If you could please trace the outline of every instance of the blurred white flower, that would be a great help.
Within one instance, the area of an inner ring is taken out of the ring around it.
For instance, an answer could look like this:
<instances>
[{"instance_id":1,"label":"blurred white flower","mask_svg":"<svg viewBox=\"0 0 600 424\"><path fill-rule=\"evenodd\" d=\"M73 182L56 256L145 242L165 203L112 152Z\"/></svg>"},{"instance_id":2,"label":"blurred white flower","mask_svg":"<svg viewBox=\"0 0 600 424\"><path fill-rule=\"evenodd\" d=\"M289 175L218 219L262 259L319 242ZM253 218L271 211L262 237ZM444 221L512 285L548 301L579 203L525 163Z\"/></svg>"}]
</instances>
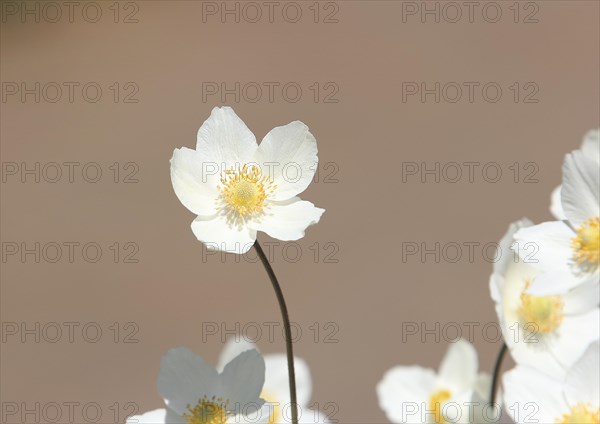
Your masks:
<instances>
[{"instance_id":1,"label":"blurred white flower","mask_svg":"<svg viewBox=\"0 0 600 424\"><path fill-rule=\"evenodd\" d=\"M530 220L524 219L512 224L500 242L499 247L503 255L494 265L494 271L490 278L490 288L505 341L517 363L531 366L555 376L563 376L565 371L580 357L590 343L598 339L600 334L600 311L598 304L600 297L599 285L584 285L567 292L545 296L536 296L528 293L528 288L541 276L541 271L529 265L523 258L512 254L510 247L513 242L513 235L533 225Z\"/></svg>"},{"instance_id":2,"label":"blurred white flower","mask_svg":"<svg viewBox=\"0 0 600 424\"><path fill-rule=\"evenodd\" d=\"M288 369L286 355L282 354L267 354L263 355L266 370L264 386L261 396L268 404L270 411L269 424L281 424L291 422L291 402L289 388ZM309 405L312 394L312 381L309 368L305 361L295 356L294 360L296 380L299 422L303 424L316 423L328 423L327 417L323 412L309 408ZM217 369L222 369L231 359L243 352L256 348L254 344L241 337L235 337L228 340L220 356Z\"/></svg>"},{"instance_id":3,"label":"blurred white flower","mask_svg":"<svg viewBox=\"0 0 600 424\"><path fill-rule=\"evenodd\" d=\"M376 388L380 407L386 414L389 420L394 423L465 423L482 422L480 418L481 411L489 401L491 386L490 376L484 373L478 374L478 361L477 352L471 344L463 339L450 345L437 373L431 369L415 366L398 366L388 370Z\"/></svg>"},{"instance_id":4,"label":"blurred white flower","mask_svg":"<svg viewBox=\"0 0 600 424\"><path fill-rule=\"evenodd\" d=\"M521 243L534 243L539 249L536 255L537 264L532 264L544 271L530 287L529 292L538 295L544 295L560 293L585 284L597 285L599 280L600 252L600 153L597 130L587 135L582 149L574 151L566 156L563 166L563 182L559 197L562 205L562 212L555 204L552 208L559 216L563 214L566 220L547 222L518 231L514 238ZM558 196L554 193L555 203Z\"/></svg>"},{"instance_id":5,"label":"blurred white flower","mask_svg":"<svg viewBox=\"0 0 600 424\"><path fill-rule=\"evenodd\" d=\"M237 423L268 423L269 411L260 397L265 377L265 364L261 355L255 350L247 351L238 355L225 365L220 373L202 359L186 348L171 349L162 359L158 380L158 390L166 405L166 409L158 409L128 419L126 424L214 424Z\"/></svg>"},{"instance_id":6,"label":"blurred white flower","mask_svg":"<svg viewBox=\"0 0 600 424\"><path fill-rule=\"evenodd\" d=\"M504 401L507 413L517 424L524 423L594 424L600 423L600 372L599 368L600 360L599 344L596 342L590 346L569 372L564 379L555 379L531 367L520 365L504 375Z\"/></svg>"},{"instance_id":7,"label":"blurred white flower","mask_svg":"<svg viewBox=\"0 0 600 424\"><path fill-rule=\"evenodd\" d=\"M171 177L174 190L183 205L198 216L191 224L194 235L209 248L240 254L245 253L254 243L258 231L265 232L274 238L287 241L302 238L307 227L318 222L324 210L295 196L307 189L315 173L318 161L316 141L306 125L298 121L271 130L264 138L259 147L253 134L230 107L216 107L198 131L196 150L185 148L175 149L171 161Z\"/></svg>"}]
</instances>

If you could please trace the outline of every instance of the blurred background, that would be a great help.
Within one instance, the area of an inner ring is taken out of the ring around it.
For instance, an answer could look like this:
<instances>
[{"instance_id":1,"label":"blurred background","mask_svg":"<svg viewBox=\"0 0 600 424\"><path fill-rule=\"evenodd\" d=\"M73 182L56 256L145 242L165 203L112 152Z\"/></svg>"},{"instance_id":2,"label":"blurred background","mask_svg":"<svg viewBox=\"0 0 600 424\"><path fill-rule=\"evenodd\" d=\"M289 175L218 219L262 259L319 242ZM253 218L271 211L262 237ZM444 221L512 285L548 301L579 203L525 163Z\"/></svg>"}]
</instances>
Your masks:
<instances>
[{"instance_id":1,"label":"blurred background","mask_svg":"<svg viewBox=\"0 0 600 424\"><path fill-rule=\"evenodd\" d=\"M123 422L128 414L163 407L155 385L161 356L171 347L186 346L215 364L225 339L239 331L266 353L285 351L278 306L264 270L252 250L246 257L208 253L189 230L194 216L180 204L171 187L168 164L174 148L195 146L197 130L215 105L231 105L260 140L272 128L298 119L308 124L318 141L320 163L316 178L302 196L328 211L297 243L278 242L260 233L284 289L296 333L296 353L310 364L314 383L313 403L343 423L386 423L374 390L386 370L398 364L437 367L451 340L460 335L476 345L482 370L490 372L501 342L487 283L493 266L493 247L513 221L525 216L537 222L549 220L550 192L560 183L563 155L579 147L584 133L599 125L599 3L594 1L476 2L471 10L460 2L329 1L265 2L139 1L123 2L2 2L1 41L2 270L1 275L1 402L31 411L23 422L50 422L56 415L48 405L59 404L60 422L68 422L69 403L76 422L115 422ZM9 416L5 422L21 422L20 415Z\"/></svg>"}]
</instances>

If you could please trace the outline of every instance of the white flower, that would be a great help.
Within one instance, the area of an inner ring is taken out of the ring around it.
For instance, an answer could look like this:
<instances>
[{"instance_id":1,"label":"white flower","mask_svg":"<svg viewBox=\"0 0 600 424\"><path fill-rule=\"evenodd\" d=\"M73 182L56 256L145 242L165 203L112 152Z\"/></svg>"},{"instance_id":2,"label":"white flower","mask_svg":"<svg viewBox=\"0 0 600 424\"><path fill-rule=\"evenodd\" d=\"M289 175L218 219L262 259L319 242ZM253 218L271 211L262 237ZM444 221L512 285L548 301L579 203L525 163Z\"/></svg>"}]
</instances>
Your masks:
<instances>
[{"instance_id":1,"label":"white flower","mask_svg":"<svg viewBox=\"0 0 600 424\"><path fill-rule=\"evenodd\" d=\"M600 357L598 342L589 346L585 353L569 372L564 379L555 379L535 369L521 365L508 372L504 376L504 400L507 413L517 423L595 424L600 423L600 373L599 369Z\"/></svg>"},{"instance_id":2,"label":"white flower","mask_svg":"<svg viewBox=\"0 0 600 424\"><path fill-rule=\"evenodd\" d=\"M277 239L288 241L302 238L307 227L318 222L324 210L296 197L308 187L315 173L318 161L316 141L306 125L298 121L271 130L264 138L259 147L253 134L230 107L213 108L211 115L198 130L196 150L185 148L175 149L171 162L171 177L174 191L184 206L197 215L191 226L196 237L210 248L241 254L250 249L256 239L257 231L262 231Z\"/></svg>"},{"instance_id":3,"label":"white flower","mask_svg":"<svg viewBox=\"0 0 600 424\"><path fill-rule=\"evenodd\" d=\"M165 402L166 408L148 412L142 415L130 417L126 424L214 424L237 423L267 423L269 416L268 409L264 405L264 400L260 398L265 376L265 362L256 350L246 351L232 359L219 373L210 365L186 348L176 348L169 351L162 359L158 380L158 390Z\"/></svg>"},{"instance_id":4,"label":"white flower","mask_svg":"<svg viewBox=\"0 0 600 424\"><path fill-rule=\"evenodd\" d=\"M398 366L388 370L376 388L380 407L386 414L389 420L394 423L444 423L451 422L462 423L475 422L482 409L489 401L491 382L488 374L477 374L478 366L477 352L468 341L460 340L450 346L441 364L437 375L434 370L416 366ZM475 416L471 413L475 411Z\"/></svg>"},{"instance_id":5,"label":"white flower","mask_svg":"<svg viewBox=\"0 0 600 424\"><path fill-rule=\"evenodd\" d=\"M529 293L528 288L541 276L541 271L530 265L518 256L512 255L510 249L515 232L519 232L533 225L529 220L524 219L511 225L508 231L500 242L500 250L504 255L494 265L494 271L490 279L490 288L505 341L517 363L531 366L555 376L561 376L577 360L590 343L598 339L600 332L600 310L598 306L600 295L599 285L585 285L564 293L545 296L536 296Z\"/></svg>"},{"instance_id":6,"label":"white flower","mask_svg":"<svg viewBox=\"0 0 600 424\"><path fill-rule=\"evenodd\" d=\"M287 361L286 354L267 354L263 355L266 371L265 380L261 397L269 404L270 410L269 424L282 424L291 421L291 402L289 390L289 383ZM309 404L312 393L312 381L309 367L303 359L294 357L299 423L305 424L314 423L328 423L327 417L321 411L310 409ZM238 336L228 340L220 356L217 369L221 369L232 358L243 352L256 348L254 344Z\"/></svg>"},{"instance_id":7,"label":"white flower","mask_svg":"<svg viewBox=\"0 0 600 424\"><path fill-rule=\"evenodd\" d=\"M582 149L574 151L566 156L563 166L563 182L560 194L562 213L555 205L553 209L559 216L563 215L567 220L547 222L518 231L514 238L521 243L532 243L540 248L535 257L537 263L535 265L544 272L530 288L530 293L540 295L553 294L569 290L576 286L588 284L597 285L599 280L600 252L600 168L598 132L592 132L587 136Z\"/></svg>"}]
</instances>

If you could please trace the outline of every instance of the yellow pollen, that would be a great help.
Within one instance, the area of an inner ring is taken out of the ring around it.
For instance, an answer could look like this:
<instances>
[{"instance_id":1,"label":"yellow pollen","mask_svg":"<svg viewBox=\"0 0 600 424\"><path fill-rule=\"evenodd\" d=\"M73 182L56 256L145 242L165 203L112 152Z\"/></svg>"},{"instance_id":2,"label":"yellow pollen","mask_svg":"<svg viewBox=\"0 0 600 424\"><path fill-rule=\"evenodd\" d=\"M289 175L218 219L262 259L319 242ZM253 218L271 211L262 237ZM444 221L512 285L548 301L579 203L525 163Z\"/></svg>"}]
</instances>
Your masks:
<instances>
[{"instance_id":1,"label":"yellow pollen","mask_svg":"<svg viewBox=\"0 0 600 424\"><path fill-rule=\"evenodd\" d=\"M521 305L518 312L523 324L532 324L536 327L534 331L544 334L551 333L559 327L563 319L563 313L564 305L560 296L535 296L525 293L530 284L530 280L528 280L521 296Z\"/></svg>"},{"instance_id":2,"label":"yellow pollen","mask_svg":"<svg viewBox=\"0 0 600 424\"><path fill-rule=\"evenodd\" d=\"M284 405L282 405L278 402L276 398L267 393L262 392L260 397L268 403L270 403L272 410L267 424L277 424L283 422L280 410Z\"/></svg>"},{"instance_id":3,"label":"yellow pollen","mask_svg":"<svg viewBox=\"0 0 600 424\"><path fill-rule=\"evenodd\" d=\"M221 179L222 184L219 188L223 202L227 207L225 211L229 220L235 223L260 214L264 211L266 198L272 193L276 186L269 180L268 176L263 176L260 169L256 166L245 164L241 169L235 170L234 169L225 171Z\"/></svg>"},{"instance_id":4,"label":"yellow pollen","mask_svg":"<svg viewBox=\"0 0 600 424\"><path fill-rule=\"evenodd\" d=\"M451 399L452 395L450 391L446 390L439 390L431 395L429 405L429 412L433 411L434 417L434 422L437 424L448 424L442 413L442 409L443 403Z\"/></svg>"},{"instance_id":5,"label":"yellow pollen","mask_svg":"<svg viewBox=\"0 0 600 424\"><path fill-rule=\"evenodd\" d=\"M577 229L577 236L572 241L572 247L574 251L573 255L573 259L584 271L593 272L598 269L600 262L600 216L586 221Z\"/></svg>"},{"instance_id":6,"label":"yellow pollen","mask_svg":"<svg viewBox=\"0 0 600 424\"><path fill-rule=\"evenodd\" d=\"M187 424L226 424L227 418L230 414L226 408L229 402L219 398L212 397L210 400L205 396L204 398L199 400L197 404L193 408L189 405L187 405L188 412L182 415Z\"/></svg>"},{"instance_id":7,"label":"yellow pollen","mask_svg":"<svg viewBox=\"0 0 600 424\"><path fill-rule=\"evenodd\" d=\"M581 403L571 407L569 414L565 414L556 421L559 424L600 424L600 408L594 408L587 404Z\"/></svg>"}]
</instances>

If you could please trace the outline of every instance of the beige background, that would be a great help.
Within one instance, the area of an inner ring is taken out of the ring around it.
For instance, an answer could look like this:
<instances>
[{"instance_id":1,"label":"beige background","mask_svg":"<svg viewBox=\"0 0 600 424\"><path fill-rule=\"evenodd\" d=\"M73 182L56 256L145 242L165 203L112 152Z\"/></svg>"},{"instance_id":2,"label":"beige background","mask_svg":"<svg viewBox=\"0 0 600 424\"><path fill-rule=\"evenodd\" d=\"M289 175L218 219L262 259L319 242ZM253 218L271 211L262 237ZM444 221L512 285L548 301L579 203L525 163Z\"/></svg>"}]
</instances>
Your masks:
<instances>
[{"instance_id":1,"label":"beige background","mask_svg":"<svg viewBox=\"0 0 600 424\"><path fill-rule=\"evenodd\" d=\"M277 95L274 102L228 101L260 139L273 127L298 119L308 124L318 140L321 177L335 169L322 167L329 162L337 164L337 183L313 183L302 197L328 210L318 226L310 228L299 244L303 255L295 264L282 260L282 245L275 249L275 269L282 282L293 318L304 332L295 349L312 367L315 402L334 402L340 407L334 417L344 422L385 423L373 390L385 371L396 364L419 364L436 367L448 344L413 336L402 342L402 322L425 322L429 328L450 323L481 323L472 338L480 354L482 370L490 371L499 344L483 338L481 328L497 319L487 290L492 264L481 259L481 249L473 264L464 257L456 263L410 260L402 262L402 242L495 242L511 222L525 215L538 222L549 219L549 193L560 182L562 157L580 144L583 133L599 124L599 7L596 1L539 1L538 23L514 23L510 2L500 2L504 17L496 24L486 23L478 12L473 23L423 23L415 16L402 23L402 2L339 1L338 23L314 23L308 3L302 3L303 17L297 24L286 23L277 12L273 23L221 22L214 16L203 24L201 1L139 1L138 23L114 23L110 2L99 2L105 15L97 24L86 23L77 12L74 23L20 22L20 17L7 16L1 30L1 76L3 82L96 82L103 87L103 98L93 105L82 100L37 103L14 96L1 103L2 161L43 165L49 162L97 162L104 170L102 181L91 185L76 174L74 183L23 182L11 175L2 185L2 242L98 242L105 250L99 263L86 263L76 251L75 263L21 261L14 255L2 263L1 314L2 323L81 323L71 344L65 334L56 344L6 335L1 347L1 401L16 402L32 409L35 402L97 402L103 410L102 422L114 422L110 405L134 402L143 411L162 406L155 384L160 357L171 347L185 345L214 363L222 346L220 335L202 338L202 323L259 323L265 332L258 345L265 352L284 351L282 337L268 341L265 323L279 321L277 304L261 265L219 254L202 261L203 248L188 228L194 216L179 203L171 188L168 161L175 147L195 146L196 130L220 101L216 95L202 102L202 82L299 83L304 97L294 104ZM402 183L401 162L498 162L505 174L495 185L476 175L475 183L421 183L414 177ZM402 101L402 81L499 83L504 97L494 104L483 101L479 93L473 103ZM134 241L139 246L138 263L113 263L109 245ZM539 86L538 104L513 103L510 84L533 82ZM138 84L137 103L113 103L109 87L113 82ZM110 164L138 163L137 184L113 183ZM514 183L508 165L536 162L538 183ZM315 102L308 87L315 82L338 84L337 103ZM124 329L114 344L110 325L136 322L138 343L123 343ZM97 322L104 334L98 344L83 341L80 328L87 322ZM326 242L336 243L338 263L324 263ZM324 343L331 321L337 325L336 343ZM315 342L313 322L322 329ZM315 245L321 256L314 262Z\"/></svg>"}]
</instances>

